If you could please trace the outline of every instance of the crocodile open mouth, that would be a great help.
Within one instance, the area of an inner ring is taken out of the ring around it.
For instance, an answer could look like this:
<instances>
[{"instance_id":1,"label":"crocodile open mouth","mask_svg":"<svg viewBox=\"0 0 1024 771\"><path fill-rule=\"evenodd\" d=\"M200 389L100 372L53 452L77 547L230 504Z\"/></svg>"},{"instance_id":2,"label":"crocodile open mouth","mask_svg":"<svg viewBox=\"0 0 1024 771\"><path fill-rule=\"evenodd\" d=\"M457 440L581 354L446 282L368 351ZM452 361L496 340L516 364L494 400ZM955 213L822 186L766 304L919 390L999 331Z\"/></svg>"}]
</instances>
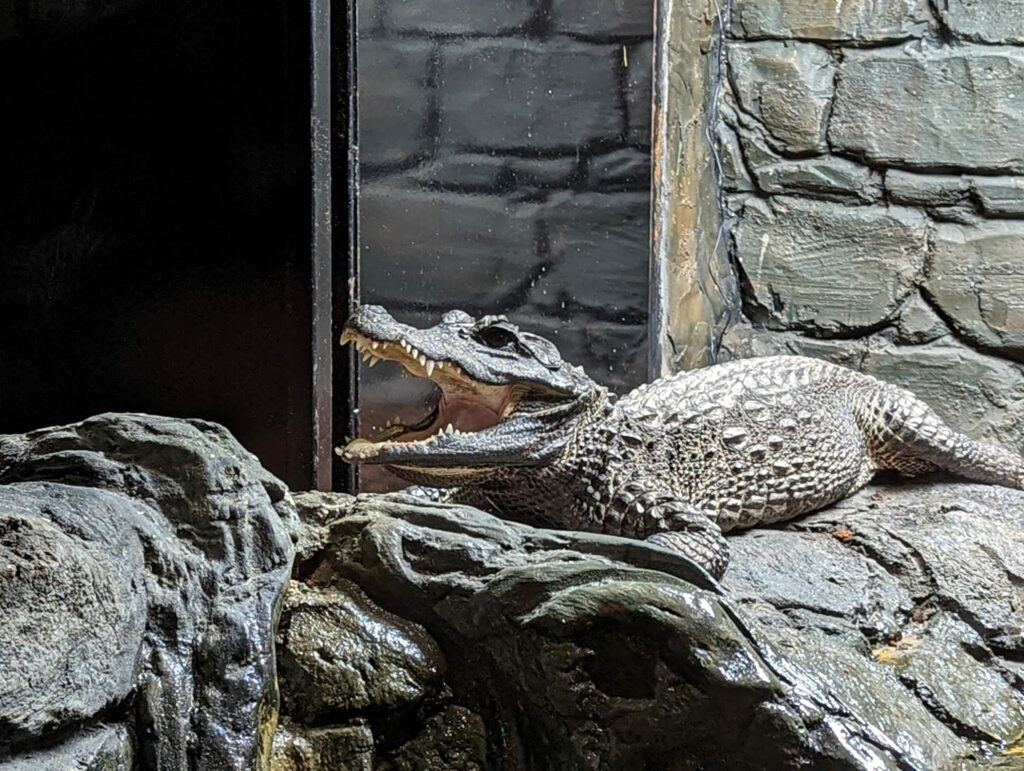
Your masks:
<instances>
[{"instance_id":1,"label":"crocodile open mouth","mask_svg":"<svg viewBox=\"0 0 1024 771\"><path fill-rule=\"evenodd\" d=\"M370 460L387 448L397 446L430 445L443 436L477 432L496 426L513 413L521 395L521 389L514 385L490 385L472 378L456 363L440 359L432 359L404 340L387 341L371 339L347 327L341 337L342 344L353 343L365 361L371 368L381 361L395 361L413 376L429 379L438 389L437 400L430 412L421 420L412 424L390 422L381 429L367 437L353 439L337 453L347 460L356 461Z\"/></svg>"}]
</instances>

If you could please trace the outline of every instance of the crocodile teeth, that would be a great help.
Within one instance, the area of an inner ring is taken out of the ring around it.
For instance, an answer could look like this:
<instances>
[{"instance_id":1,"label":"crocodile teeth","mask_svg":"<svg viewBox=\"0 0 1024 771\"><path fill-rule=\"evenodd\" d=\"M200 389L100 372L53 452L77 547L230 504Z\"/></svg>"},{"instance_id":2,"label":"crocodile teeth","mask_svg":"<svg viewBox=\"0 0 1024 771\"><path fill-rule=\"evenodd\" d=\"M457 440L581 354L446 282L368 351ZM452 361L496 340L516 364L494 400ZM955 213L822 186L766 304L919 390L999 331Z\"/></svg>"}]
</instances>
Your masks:
<instances>
[{"instance_id":1,"label":"crocodile teeth","mask_svg":"<svg viewBox=\"0 0 1024 771\"><path fill-rule=\"evenodd\" d=\"M376 350L380 347L380 343L377 341L371 341L371 349Z\"/></svg>"},{"instance_id":2,"label":"crocodile teeth","mask_svg":"<svg viewBox=\"0 0 1024 771\"><path fill-rule=\"evenodd\" d=\"M427 377L431 377L435 368L435 361L427 361L425 366Z\"/></svg>"},{"instance_id":3,"label":"crocodile teeth","mask_svg":"<svg viewBox=\"0 0 1024 771\"><path fill-rule=\"evenodd\" d=\"M427 359L425 355L421 353L418 355L417 360L422 367L426 368Z\"/></svg>"},{"instance_id":4,"label":"crocodile teeth","mask_svg":"<svg viewBox=\"0 0 1024 771\"><path fill-rule=\"evenodd\" d=\"M445 433L450 434L454 433L454 427L452 423L448 423L445 429L444 430Z\"/></svg>"},{"instance_id":5,"label":"crocodile teeth","mask_svg":"<svg viewBox=\"0 0 1024 771\"><path fill-rule=\"evenodd\" d=\"M379 363L380 359L375 358L371 358L368 363L368 366L372 368L373 367L377 364Z\"/></svg>"}]
</instances>

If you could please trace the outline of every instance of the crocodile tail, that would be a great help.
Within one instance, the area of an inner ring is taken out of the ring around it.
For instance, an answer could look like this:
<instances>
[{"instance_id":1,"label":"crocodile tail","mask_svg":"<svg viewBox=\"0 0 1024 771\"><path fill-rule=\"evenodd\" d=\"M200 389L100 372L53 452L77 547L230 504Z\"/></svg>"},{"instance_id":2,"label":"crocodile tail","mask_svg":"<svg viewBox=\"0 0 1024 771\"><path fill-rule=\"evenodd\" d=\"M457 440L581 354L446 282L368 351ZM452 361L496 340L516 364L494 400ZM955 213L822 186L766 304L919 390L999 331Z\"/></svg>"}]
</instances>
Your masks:
<instances>
[{"instance_id":1,"label":"crocodile tail","mask_svg":"<svg viewBox=\"0 0 1024 771\"><path fill-rule=\"evenodd\" d=\"M914 474L929 469L939 469L975 481L1024 490L1024 457L993 443L978 441L951 428L926 404L907 390L881 383L879 388L868 402L869 410L860 418L870 452L878 467Z\"/></svg>"}]
</instances>

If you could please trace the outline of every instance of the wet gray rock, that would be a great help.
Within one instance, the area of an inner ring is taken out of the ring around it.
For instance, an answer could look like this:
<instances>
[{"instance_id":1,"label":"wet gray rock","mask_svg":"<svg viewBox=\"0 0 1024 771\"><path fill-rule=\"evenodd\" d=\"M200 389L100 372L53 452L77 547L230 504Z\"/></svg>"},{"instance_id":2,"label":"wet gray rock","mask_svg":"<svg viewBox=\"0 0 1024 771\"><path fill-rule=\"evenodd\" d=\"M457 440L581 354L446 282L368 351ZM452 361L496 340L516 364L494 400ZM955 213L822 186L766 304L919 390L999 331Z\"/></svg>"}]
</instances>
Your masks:
<instances>
[{"instance_id":1,"label":"wet gray rock","mask_svg":"<svg viewBox=\"0 0 1024 771\"><path fill-rule=\"evenodd\" d=\"M309 590L300 583L293 583L287 594L278 636L280 675L284 710L295 719L312 724L321 723L333 715L385 710L397 714L415 707L432 691L438 688L446 669L444 657L433 640L414 624L387 613L372 603L358 587L347 583L330 590Z\"/></svg>"},{"instance_id":2,"label":"wet gray rock","mask_svg":"<svg viewBox=\"0 0 1024 771\"><path fill-rule=\"evenodd\" d=\"M270 767L271 771L317 771L321 769L343 769L347 771L372 771L374 755L374 737L368 725L360 720L351 725L316 728L294 725L285 719L274 736L272 759Z\"/></svg>"},{"instance_id":3,"label":"wet gray rock","mask_svg":"<svg viewBox=\"0 0 1024 771\"><path fill-rule=\"evenodd\" d=\"M449 663L444 686L424 702L416 737L399 741L370 716L375 744L372 768L492 768L496 757L509 769L729 768L944 768L991 748L1014 733L1024 716L1012 666L1019 643L1011 634L1021 612L1004 586L1020 573L1024 550L1024 493L968 484L928 483L872 487L840 505L777 529L752 531L730 538L734 558L722 588L687 560L640 542L584 533L546 531L502 521L473 509L435 504L407 496L304 496L301 502L316 531L316 547L302 563L303 596L355 585L385 612L414 622L434 639Z\"/></svg>"},{"instance_id":4,"label":"wet gray rock","mask_svg":"<svg viewBox=\"0 0 1024 771\"><path fill-rule=\"evenodd\" d=\"M753 531L731 543L732 564L725 584L737 600L761 600L783 610L805 610L813 613L842 619L872 637L882 638L898 633L901 621L913 610L913 601L897 580L872 560L847 548L828 534L807 533L794 537L792 533L775 530ZM793 564L801 565L801 571L794 573Z\"/></svg>"},{"instance_id":5,"label":"wet gray rock","mask_svg":"<svg viewBox=\"0 0 1024 771\"><path fill-rule=\"evenodd\" d=\"M775 328L810 329L831 333L848 332L870 327L895 316L922 268L927 244L927 222L916 210L899 207L855 207L788 196L775 196L769 201L749 199L732 234L738 259L748 286L747 316Z\"/></svg>"},{"instance_id":6,"label":"wet gray rock","mask_svg":"<svg viewBox=\"0 0 1024 771\"><path fill-rule=\"evenodd\" d=\"M290 571L297 520L285 488L222 428L212 423L137 415L103 415L73 425L0 437L0 602L6 618L0 629L0 748L18 763L39 753L81 757L88 768L127 768L134 753L137 765L157 769L240 769L253 767L267 755L262 739L272 731L277 699L273 651L275 612ZM126 743L118 738L127 724L146 726ZM102 723L121 723L107 731Z\"/></svg>"},{"instance_id":7,"label":"wet gray rock","mask_svg":"<svg viewBox=\"0 0 1024 771\"><path fill-rule=\"evenodd\" d=\"M923 626L919 636L910 632L896 644L875 651L875 659L892 665L896 674L932 712L963 735L990 742L1011 743L1024 733L1024 713L1019 692L991 666L990 654L974 629L950 614L939 612Z\"/></svg>"}]
</instances>

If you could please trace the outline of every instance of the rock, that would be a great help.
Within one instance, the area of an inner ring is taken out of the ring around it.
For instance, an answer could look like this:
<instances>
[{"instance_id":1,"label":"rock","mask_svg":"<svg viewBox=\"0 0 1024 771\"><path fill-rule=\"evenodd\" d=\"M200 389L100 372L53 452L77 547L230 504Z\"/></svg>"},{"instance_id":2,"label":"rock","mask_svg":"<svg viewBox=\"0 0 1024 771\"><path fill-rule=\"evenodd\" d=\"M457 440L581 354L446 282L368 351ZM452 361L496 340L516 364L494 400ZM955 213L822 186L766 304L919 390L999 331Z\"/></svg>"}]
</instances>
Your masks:
<instances>
[{"instance_id":1,"label":"rock","mask_svg":"<svg viewBox=\"0 0 1024 771\"><path fill-rule=\"evenodd\" d=\"M511 39L463 41L443 47L438 87L440 118L440 141L445 147L486 148L495 150L573 148L598 139L617 138L623 133L617 60L621 58L620 48L556 40L545 42Z\"/></svg>"},{"instance_id":2,"label":"rock","mask_svg":"<svg viewBox=\"0 0 1024 771\"><path fill-rule=\"evenodd\" d=\"M477 316L510 308L547 261L536 253L536 205L517 203L499 196L466 195L417 189L383 183L363 185L361 195L362 280L367 302L377 302L392 308L422 309L423 298L431 298L432 307L459 307Z\"/></svg>"},{"instance_id":3,"label":"rock","mask_svg":"<svg viewBox=\"0 0 1024 771\"><path fill-rule=\"evenodd\" d=\"M604 39L617 36L626 37L650 37L654 34L653 4L645 0L553 0L550 13L552 28L559 33Z\"/></svg>"},{"instance_id":4,"label":"rock","mask_svg":"<svg viewBox=\"0 0 1024 771\"><path fill-rule=\"evenodd\" d=\"M625 84L624 93L628 125L627 138L629 142L644 147L649 147L653 144L652 133L652 112L654 55L652 41L620 45L620 56L625 72Z\"/></svg>"},{"instance_id":5,"label":"rock","mask_svg":"<svg viewBox=\"0 0 1024 771\"><path fill-rule=\"evenodd\" d=\"M931 166L1024 172L1024 148L1017 139L1024 133L1024 103L1020 98L1024 74L1024 49L975 45L931 47L913 43L899 47L846 52L840 68L834 107L828 137L834 150L862 157L876 163L923 168Z\"/></svg>"},{"instance_id":6,"label":"rock","mask_svg":"<svg viewBox=\"0 0 1024 771\"><path fill-rule=\"evenodd\" d=\"M591 193L553 195L540 209L538 216L544 224L549 244L548 251L551 267L539 276L529 295L534 306L558 316L569 306L588 309L604 320L638 323L646 318L648 305L650 196L647 192L611 194Z\"/></svg>"},{"instance_id":7,"label":"rock","mask_svg":"<svg viewBox=\"0 0 1024 771\"><path fill-rule=\"evenodd\" d=\"M728 192L749 192L755 189L747 170L742 147L738 133L731 125L723 122L719 127L718 135L720 160L722 168L722 188Z\"/></svg>"},{"instance_id":8,"label":"rock","mask_svg":"<svg viewBox=\"0 0 1024 771\"><path fill-rule=\"evenodd\" d=\"M305 565L311 581L353 581L378 605L422 626L441 645L449 662L452 703L424 720L417 739L394 746L378 744L376 764L383 768L486 768L489 757L515 768L688 768L699 763L710 769L946 767L1013 727L1021 711L991 652L1003 650L1018 616L1009 594L987 581L990 569L1017 575L1023 555L1024 493L988 486L941 483L870 488L835 508L796 521L784 530L751 531L730 539L734 559L723 591L684 558L637 541L583 533L535 530L463 507L434 504L406 496L333 499L317 510L330 547ZM877 652L903 644L924 623L933 639L924 653L974 669L986 685L973 696L955 667L938 665L927 675L932 696ZM940 606L977 628L981 600L995 625L981 637L966 639L962 621L944 625L920 615ZM956 585L932 577L955 574L968 586L976 574L959 566L962 559L976 560L982 577L972 600ZM965 729L996 694L996 724L980 733ZM983 525L974 536L963 529L980 520Z\"/></svg>"},{"instance_id":9,"label":"rock","mask_svg":"<svg viewBox=\"0 0 1024 771\"><path fill-rule=\"evenodd\" d=\"M879 174L864 166L835 156L821 158L783 161L754 167L754 173L759 189L771 195L801 195L826 200L848 201L852 200L870 204L880 198L881 186Z\"/></svg>"},{"instance_id":10,"label":"rock","mask_svg":"<svg viewBox=\"0 0 1024 771\"><path fill-rule=\"evenodd\" d=\"M996 217L1024 217L1024 178L1018 177L973 177L972 186L982 210L987 216Z\"/></svg>"},{"instance_id":11,"label":"rock","mask_svg":"<svg viewBox=\"0 0 1024 771\"><path fill-rule=\"evenodd\" d=\"M54 743L49 743L42 748L19 754L12 759L5 759L0 749L0 771L36 771L66 769L78 771L133 771L136 767L133 740L126 726L112 726L100 724L74 733L70 738Z\"/></svg>"},{"instance_id":12,"label":"rock","mask_svg":"<svg viewBox=\"0 0 1024 771\"><path fill-rule=\"evenodd\" d=\"M940 6L942 20L957 37L978 42L1024 44L1024 2L1020 0L1002 0L998 3L989 3L982 0L948 0Z\"/></svg>"},{"instance_id":13,"label":"rock","mask_svg":"<svg viewBox=\"0 0 1024 771\"><path fill-rule=\"evenodd\" d=\"M110 413L72 425L0 437L0 549L18 568L0 573L0 603L11 622L0 629L0 745L11 744L17 754L38 751L43 733L136 716L147 728L133 738L139 764L153 769L238 769L255 767L266 755L262 737L272 734L277 700L273 648L275 613L291 568L296 517L285 488L222 428L209 422Z\"/></svg>"},{"instance_id":14,"label":"rock","mask_svg":"<svg viewBox=\"0 0 1024 771\"><path fill-rule=\"evenodd\" d=\"M969 179L961 175L938 174L918 174L895 169L886 171L884 183L890 199L893 203L927 206L935 206L960 204L967 200L971 187Z\"/></svg>"},{"instance_id":15,"label":"rock","mask_svg":"<svg viewBox=\"0 0 1024 771\"><path fill-rule=\"evenodd\" d=\"M422 41L367 39L359 42L359 66L362 71L375 73L376 82L374 88L359 89L360 161L364 165L399 164L424 155L430 148L431 139L425 132L431 96L427 85L433 47L431 43Z\"/></svg>"},{"instance_id":16,"label":"rock","mask_svg":"<svg viewBox=\"0 0 1024 771\"><path fill-rule=\"evenodd\" d=\"M925 289L932 300L956 330L973 343L1019 361L1024 361L1024 266L1020 258L1024 248L1024 223L1008 222L990 222L971 227L949 224L935 226L933 248L930 254Z\"/></svg>"},{"instance_id":17,"label":"rock","mask_svg":"<svg viewBox=\"0 0 1024 771\"><path fill-rule=\"evenodd\" d=\"M385 27L392 33L412 33L446 35L468 35L477 34L489 36L514 33L529 24L536 13L536 4L530 0L481 0L468 5L452 0L379 0L382 7Z\"/></svg>"},{"instance_id":18,"label":"rock","mask_svg":"<svg viewBox=\"0 0 1024 771\"><path fill-rule=\"evenodd\" d=\"M961 734L984 741L1004 743L1012 742L1024 732L1024 711L1019 696L1004 678L972 654L972 650L986 656L985 648L977 634L967 625L946 613L938 613L924 627L919 637L909 635L896 644L874 651L876 660L892 665L899 678L918 695L923 704Z\"/></svg>"},{"instance_id":19,"label":"rock","mask_svg":"<svg viewBox=\"0 0 1024 771\"><path fill-rule=\"evenodd\" d=\"M768 4L760 0L735 0L732 13L732 35L742 38L790 38L829 41L873 41L896 40L919 36L927 31L929 18L927 0L782 0Z\"/></svg>"},{"instance_id":20,"label":"rock","mask_svg":"<svg viewBox=\"0 0 1024 771\"><path fill-rule=\"evenodd\" d=\"M896 576L927 616L932 608L946 608L980 634L984 644L996 651L1018 652L1024 648L1024 609L1011 602L1017 591L1016 584L1024 566L1024 493L995 486L926 482L872 487L827 510L793 522L794 529L834 532L839 528L850 533L850 543ZM959 632L955 637L957 646L963 645Z\"/></svg>"},{"instance_id":21,"label":"rock","mask_svg":"<svg viewBox=\"0 0 1024 771\"><path fill-rule=\"evenodd\" d=\"M487 752L487 729L480 717L467 709L457 706L449 706L441 712L427 719L418 735L400 747L391 757L380 764L381 771L419 771L423 769L442 769L453 771L485 771L491 767Z\"/></svg>"},{"instance_id":22,"label":"rock","mask_svg":"<svg viewBox=\"0 0 1024 771\"><path fill-rule=\"evenodd\" d=\"M761 42L735 44L728 48L729 78L739 106L765 126L767 141L776 151L788 154L802 154L825 151L825 132L833 92L836 67L827 49L812 44L765 41Z\"/></svg>"},{"instance_id":23,"label":"rock","mask_svg":"<svg viewBox=\"0 0 1024 771\"><path fill-rule=\"evenodd\" d=\"M274 737L270 771L333 771L340 769L347 771L373 771L375 751L373 733L365 723L342 726L321 727L317 728L294 725L284 722Z\"/></svg>"},{"instance_id":24,"label":"rock","mask_svg":"<svg viewBox=\"0 0 1024 771\"><path fill-rule=\"evenodd\" d=\"M335 715L374 712L390 712L395 717L414 708L440 684L445 672L445 661L435 642L420 628L386 612L372 603L358 587L345 583L333 589L307 590L302 584L293 582L286 596L278 639L278 651L284 711L301 722L316 725Z\"/></svg>"},{"instance_id":25,"label":"rock","mask_svg":"<svg viewBox=\"0 0 1024 771\"><path fill-rule=\"evenodd\" d=\"M753 199L748 201L733 232L736 254L749 286L748 317L779 329L809 329L832 334L862 330L893 318L922 269L926 248L926 220L914 210L897 207L852 207L779 195L769 202Z\"/></svg>"},{"instance_id":26,"label":"rock","mask_svg":"<svg viewBox=\"0 0 1024 771\"><path fill-rule=\"evenodd\" d=\"M897 327L899 335L899 342L913 344L920 344L932 342L950 334L950 329L919 294L913 294L903 308L897 321Z\"/></svg>"},{"instance_id":27,"label":"rock","mask_svg":"<svg viewBox=\"0 0 1024 771\"><path fill-rule=\"evenodd\" d=\"M724 583L738 600L762 600L780 609L801 609L833 618L842 618L862 631L871 639L884 639L898 632L913 608L913 603L896 579L871 560L847 548L829 534L803 534L797 537L777 530L756 530L730 540L732 563ZM793 571L794 563L803 566L800 571Z\"/></svg>"},{"instance_id":28,"label":"rock","mask_svg":"<svg viewBox=\"0 0 1024 771\"><path fill-rule=\"evenodd\" d=\"M84 721L126 698L136 685L146 624L145 593L137 578L144 565L143 548L136 534L124 528L124 521L147 516L146 508L112 493L45 483L28 483L0 487L0 599L5 610L0 634L0 741L23 738L29 740L72 723Z\"/></svg>"}]
</instances>

